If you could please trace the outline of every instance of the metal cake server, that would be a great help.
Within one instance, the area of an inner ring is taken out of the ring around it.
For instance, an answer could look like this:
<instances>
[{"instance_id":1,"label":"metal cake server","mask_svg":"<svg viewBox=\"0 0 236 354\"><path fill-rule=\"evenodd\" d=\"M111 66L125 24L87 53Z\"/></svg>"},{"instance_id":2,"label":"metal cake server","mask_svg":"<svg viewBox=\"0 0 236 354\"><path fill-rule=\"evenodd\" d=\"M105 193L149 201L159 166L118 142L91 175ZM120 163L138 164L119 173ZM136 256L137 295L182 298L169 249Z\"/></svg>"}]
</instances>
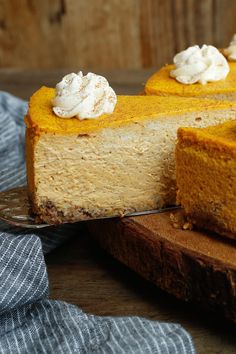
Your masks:
<instances>
[{"instance_id":1,"label":"metal cake server","mask_svg":"<svg viewBox=\"0 0 236 354\"><path fill-rule=\"evenodd\" d=\"M2 220L9 224L16 226L25 228L38 229L46 227L53 226L48 224L42 223L38 223L36 219L30 214L30 206L27 194L27 190L25 186L3 191L5 192L0 192L0 220ZM159 213L180 208L176 206L165 208L160 209L129 213L124 215L124 217L146 215ZM107 217L99 218L88 220L104 219L111 218L111 216ZM80 221L85 221L84 219Z\"/></svg>"}]
</instances>

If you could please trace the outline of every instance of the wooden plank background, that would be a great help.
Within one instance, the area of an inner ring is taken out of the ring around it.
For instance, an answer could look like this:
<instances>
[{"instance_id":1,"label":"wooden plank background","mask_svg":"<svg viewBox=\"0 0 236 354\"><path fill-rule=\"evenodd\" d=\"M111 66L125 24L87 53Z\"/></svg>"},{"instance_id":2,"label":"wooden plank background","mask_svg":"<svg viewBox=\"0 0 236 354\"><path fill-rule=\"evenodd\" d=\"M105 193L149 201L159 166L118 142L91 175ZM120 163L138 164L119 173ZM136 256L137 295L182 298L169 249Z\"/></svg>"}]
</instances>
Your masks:
<instances>
[{"instance_id":1,"label":"wooden plank background","mask_svg":"<svg viewBox=\"0 0 236 354\"><path fill-rule=\"evenodd\" d=\"M130 68L137 69L141 68L158 67L167 62L171 62L174 54L190 45L207 43L222 47L227 45L236 29L235 15L236 11L236 0L49 0L0 0L0 67L52 69L64 68L95 69L101 70L105 69Z\"/></svg>"}]
</instances>

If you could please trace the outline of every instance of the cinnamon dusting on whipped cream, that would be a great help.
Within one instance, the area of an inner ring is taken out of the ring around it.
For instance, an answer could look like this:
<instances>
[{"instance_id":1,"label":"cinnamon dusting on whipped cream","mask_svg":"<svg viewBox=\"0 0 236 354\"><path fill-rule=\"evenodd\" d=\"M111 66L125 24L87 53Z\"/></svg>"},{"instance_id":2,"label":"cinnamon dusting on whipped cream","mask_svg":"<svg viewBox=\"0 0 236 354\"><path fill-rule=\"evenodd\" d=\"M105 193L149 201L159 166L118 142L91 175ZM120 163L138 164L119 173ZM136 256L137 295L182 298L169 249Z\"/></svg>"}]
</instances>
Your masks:
<instances>
[{"instance_id":1,"label":"cinnamon dusting on whipped cream","mask_svg":"<svg viewBox=\"0 0 236 354\"><path fill-rule=\"evenodd\" d=\"M93 119L97 118L103 114L109 114L113 112L117 101L116 95L113 89L109 85L108 81L102 76L90 73L84 76L82 72L77 73L79 74L71 73L63 77L63 78L56 86L56 95L52 103L54 112L58 117L65 118L70 118L74 117L81 120L86 119Z\"/></svg>"}]
</instances>

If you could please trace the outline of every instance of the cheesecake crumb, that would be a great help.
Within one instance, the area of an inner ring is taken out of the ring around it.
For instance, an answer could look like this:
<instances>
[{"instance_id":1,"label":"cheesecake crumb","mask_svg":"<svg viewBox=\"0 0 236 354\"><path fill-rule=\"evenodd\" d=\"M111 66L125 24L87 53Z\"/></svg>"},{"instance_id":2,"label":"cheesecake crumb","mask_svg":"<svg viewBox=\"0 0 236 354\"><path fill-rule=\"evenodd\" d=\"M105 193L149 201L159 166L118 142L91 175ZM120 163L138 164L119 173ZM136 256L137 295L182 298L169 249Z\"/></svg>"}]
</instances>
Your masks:
<instances>
[{"instance_id":1,"label":"cheesecake crumb","mask_svg":"<svg viewBox=\"0 0 236 354\"><path fill-rule=\"evenodd\" d=\"M184 211L182 211L180 212L175 214L171 213L170 216L170 220L172 224L173 227L177 229L187 230L191 230L193 229L193 225L189 220L188 222L187 217L184 213Z\"/></svg>"}]
</instances>

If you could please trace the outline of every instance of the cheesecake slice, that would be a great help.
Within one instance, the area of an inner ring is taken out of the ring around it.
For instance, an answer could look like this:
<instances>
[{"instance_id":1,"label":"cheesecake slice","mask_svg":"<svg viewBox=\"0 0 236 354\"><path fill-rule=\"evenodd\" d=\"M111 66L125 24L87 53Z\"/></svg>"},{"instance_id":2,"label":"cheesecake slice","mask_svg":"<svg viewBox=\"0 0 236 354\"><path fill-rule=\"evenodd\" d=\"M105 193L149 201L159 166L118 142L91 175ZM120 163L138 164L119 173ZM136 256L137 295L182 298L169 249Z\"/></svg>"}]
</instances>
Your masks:
<instances>
[{"instance_id":1,"label":"cheesecake slice","mask_svg":"<svg viewBox=\"0 0 236 354\"><path fill-rule=\"evenodd\" d=\"M33 211L41 220L50 223L72 222L83 219L122 215L131 212L155 209L163 206L175 203L176 193L174 151L177 129L181 126L189 126L202 127L223 122L227 119L236 119L236 104L229 102L220 102L187 98L144 96L118 96L117 104L113 113L100 116L98 119L79 120L75 118L63 119L56 116L52 109L52 100L55 95L55 89L42 87L30 98L28 114L25 121L27 126L26 141L28 189Z\"/></svg>"},{"instance_id":2,"label":"cheesecake slice","mask_svg":"<svg viewBox=\"0 0 236 354\"><path fill-rule=\"evenodd\" d=\"M218 233L232 238L236 238L236 120L219 125L202 129L194 128L180 128L178 131L178 141L176 149L176 163L177 185L178 189L177 200L184 208L186 214L192 223L201 228L209 229Z\"/></svg>"},{"instance_id":3,"label":"cheesecake slice","mask_svg":"<svg viewBox=\"0 0 236 354\"><path fill-rule=\"evenodd\" d=\"M170 96L187 97L204 98L222 100L236 100L236 62L230 62L229 65L230 70L229 73L225 79L215 82L209 82L204 85L198 83L186 85L179 82L174 78L170 76L171 71L176 67L173 65L167 65L163 67L158 71L151 76L147 81L145 85L145 94L147 95Z\"/></svg>"}]
</instances>

